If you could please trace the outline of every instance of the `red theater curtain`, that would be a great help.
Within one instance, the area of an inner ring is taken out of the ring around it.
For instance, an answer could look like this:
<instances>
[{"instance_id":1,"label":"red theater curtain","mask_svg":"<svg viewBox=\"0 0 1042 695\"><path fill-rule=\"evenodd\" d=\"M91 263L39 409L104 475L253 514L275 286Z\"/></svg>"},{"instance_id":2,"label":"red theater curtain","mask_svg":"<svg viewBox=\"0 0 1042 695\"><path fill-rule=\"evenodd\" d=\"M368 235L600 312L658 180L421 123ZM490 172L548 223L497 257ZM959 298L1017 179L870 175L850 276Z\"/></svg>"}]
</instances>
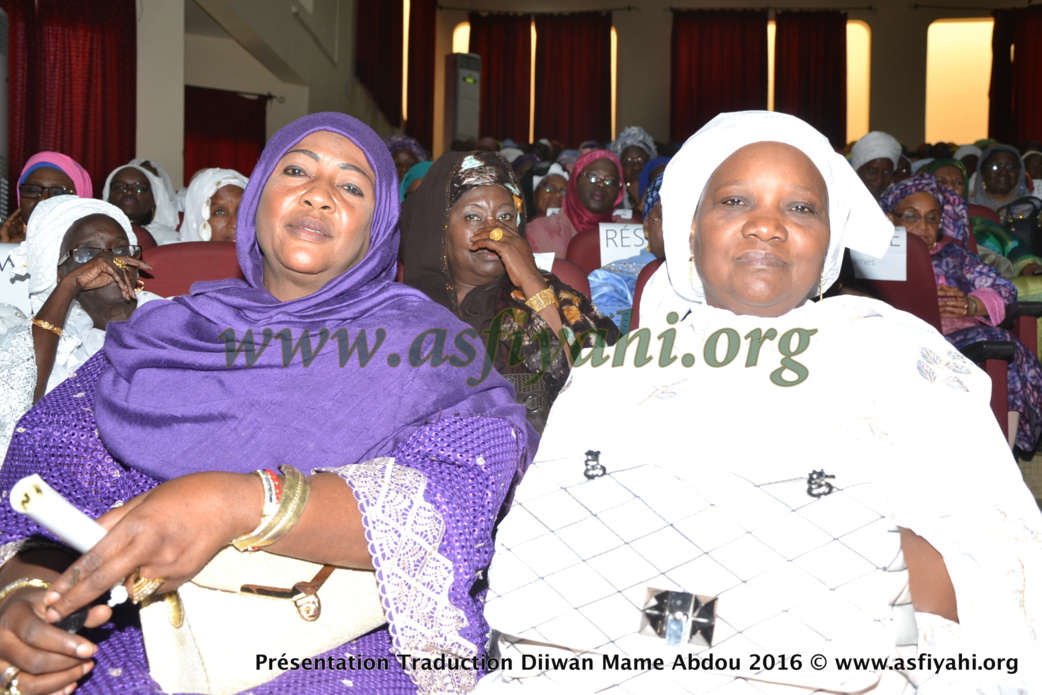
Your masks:
<instances>
[{"instance_id":1,"label":"red theater curtain","mask_svg":"<svg viewBox=\"0 0 1042 695\"><path fill-rule=\"evenodd\" d=\"M404 132L417 140L430 152L433 144L434 93L436 18L437 7L436 0L411 0L409 22L408 50L407 119Z\"/></svg>"},{"instance_id":2,"label":"red theater curtain","mask_svg":"<svg viewBox=\"0 0 1042 695\"><path fill-rule=\"evenodd\" d=\"M992 63L989 93L989 137L1005 143L1015 142L1014 108L1013 99L1013 68L1011 58L1011 49L1013 45L1016 18L1014 10L997 10L993 12L994 21L992 43Z\"/></svg>"},{"instance_id":3,"label":"red theater curtain","mask_svg":"<svg viewBox=\"0 0 1042 695\"><path fill-rule=\"evenodd\" d=\"M136 81L137 77L136 4L134 0L113 0L103 3L87 0L1 0L10 22L9 39L9 177L14 184L27 158L42 150L53 150L72 156L89 171L97 194L109 171L135 157L136 131Z\"/></svg>"},{"instance_id":4,"label":"red theater curtain","mask_svg":"<svg viewBox=\"0 0 1042 695\"><path fill-rule=\"evenodd\" d=\"M536 74L535 137L560 141L568 147L575 147L584 140L592 139L605 142L611 139L611 59L610 52L612 19L610 13L591 12L565 15L536 15Z\"/></svg>"},{"instance_id":5,"label":"red theater curtain","mask_svg":"<svg viewBox=\"0 0 1042 695\"><path fill-rule=\"evenodd\" d=\"M234 169L250 177L266 142L266 119L268 98L263 96L244 96L234 92L190 86L185 86L184 186L188 184L193 174L201 168L216 167Z\"/></svg>"},{"instance_id":6,"label":"red theater curtain","mask_svg":"<svg viewBox=\"0 0 1042 695\"><path fill-rule=\"evenodd\" d=\"M356 17L355 38L356 42L355 73L362 85L370 92L380 111L392 126L400 127L402 123L402 55L403 11L402 2L395 0L360 0L356 5Z\"/></svg>"},{"instance_id":7,"label":"red theater curtain","mask_svg":"<svg viewBox=\"0 0 1042 695\"><path fill-rule=\"evenodd\" d=\"M470 28L470 52L482 56L479 137L490 136L499 140L510 138L520 143L526 143L529 138L531 64L531 15L503 14L482 14L475 12L469 14Z\"/></svg>"},{"instance_id":8,"label":"red theater curtain","mask_svg":"<svg viewBox=\"0 0 1042 695\"><path fill-rule=\"evenodd\" d=\"M767 31L768 15L766 10L693 10L673 10L673 22L671 52L671 140L681 142L720 112L767 108Z\"/></svg>"},{"instance_id":9,"label":"red theater curtain","mask_svg":"<svg viewBox=\"0 0 1042 695\"><path fill-rule=\"evenodd\" d=\"M1031 140L1042 140L1042 6L1036 6L1014 10L1016 17L1013 34L1014 53L1013 58L1012 91L1013 95L1015 144Z\"/></svg>"},{"instance_id":10,"label":"red theater curtain","mask_svg":"<svg viewBox=\"0 0 1042 695\"><path fill-rule=\"evenodd\" d=\"M808 11L804 12L778 12L776 18L777 31L775 49L775 110L794 115L806 121L826 135L835 148L841 149L846 141L846 13L837 11Z\"/></svg>"}]
</instances>

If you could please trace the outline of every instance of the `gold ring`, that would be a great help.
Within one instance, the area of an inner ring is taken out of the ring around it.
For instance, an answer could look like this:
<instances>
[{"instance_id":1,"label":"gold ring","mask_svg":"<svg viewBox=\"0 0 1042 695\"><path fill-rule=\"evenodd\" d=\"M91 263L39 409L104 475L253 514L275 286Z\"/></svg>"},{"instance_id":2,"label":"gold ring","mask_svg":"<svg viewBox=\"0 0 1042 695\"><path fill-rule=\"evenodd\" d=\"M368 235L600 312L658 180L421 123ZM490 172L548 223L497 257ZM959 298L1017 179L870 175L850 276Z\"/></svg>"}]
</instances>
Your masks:
<instances>
[{"instance_id":1,"label":"gold ring","mask_svg":"<svg viewBox=\"0 0 1042 695\"><path fill-rule=\"evenodd\" d=\"M16 680L21 671L18 667L11 665L0 674L0 691L7 691Z\"/></svg>"},{"instance_id":2,"label":"gold ring","mask_svg":"<svg viewBox=\"0 0 1042 695\"><path fill-rule=\"evenodd\" d=\"M503 230L500 228L495 228L489 233L489 238L494 241L498 241L502 239L504 234Z\"/></svg>"},{"instance_id":3,"label":"gold ring","mask_svg":"<svg viewBox=\"0 0 1042 695\"><path fill-rule=\"evenodd\" d=\"M112 262L118 269L123 270L127 267L127 261L122 257L117 257L113 258Z\"/></svg>"},{"instance_id":4,"label":"gold ring","mask_svg":"<svg viewBox=\"0 0 1042 695\"><path fill-rule=\"evenodd\" d=\"M134 604L138 604L155 593L158 588L166 581L164 578L145 578L136 573L132 577L132 583L130 593L130 598Z\"/></svg>"}]
</instances>

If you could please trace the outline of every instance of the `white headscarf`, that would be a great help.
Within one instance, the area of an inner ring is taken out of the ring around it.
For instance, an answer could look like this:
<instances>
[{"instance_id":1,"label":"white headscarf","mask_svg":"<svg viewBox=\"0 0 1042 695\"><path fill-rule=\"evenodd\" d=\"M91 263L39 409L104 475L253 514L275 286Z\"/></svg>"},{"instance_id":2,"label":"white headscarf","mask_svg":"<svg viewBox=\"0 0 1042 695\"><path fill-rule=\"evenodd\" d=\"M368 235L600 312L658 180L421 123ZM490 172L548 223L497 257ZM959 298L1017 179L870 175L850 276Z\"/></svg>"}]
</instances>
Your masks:
<instances>
[{"instance_id":1,"label":"white headscarf","mask_svg":"<svg viewBox=\"0 0 1042 695\"><path fill-rule=\"evenodd\" d=\"M850 248L878 257L884 254L893 235L893 225L842 155L836 153L823 135L800 119L781 113L749 111L720 114L691 137L667 165L661 190L664 244L667 262L655 274L645 289L641 305L642 323L654 326L671 310L683 314L690 303L704 303L704 292L701 279L691 271L689 236L696 209L709 178L724 161L741 147L759 142L777 142L791 145L806 154L822 175L828 191L830 236L822 277L826 288L839 276L844 248Z\"/></svg>"},{"instance_id":2,"label":"white headscarf","mask_svg":"<svg viewBox=\"0 0 1042 695\"><path fill-rule=\"evenodd\" d=\"M144 226L151 234L158 245L180 241L176 230L179 222L175 199L168 195L166 186L162 179L138 164L127 164L115 168L108 176L105 182L102 195L102 200L109 201L112 180L116 173L126 168L131 168L143 174L148 182L154 198L156 208L151 222Z\"/></svg>"},{"instance_id":3,"label":"white headscarf","mask_svg":"<svg viewBox=\"0 0 1042 695\"><path fill-rule=\"evenodd\" d=\"M561 164L554 162L545 174L534 176L532 184L533 192L537 190L543 180L551 176L557 176L562 177L566 182L570 178L568 173Z\"/></svg>"},{"instance_id":4,"label":"white headscarf","mask_svg":"<svg viewBox=\"0 0 1042 695\"><path fill-rule=\"evenodd\" d=\"M961 145L955 152L952 158L960 161L965 157L971 155L975 155L979 158L982 154L982 149L974 145Z\"/></svg>"},{"instance_id":5,"label":"white headscarf","mask_svg":"<svg viewBox=\"0 0 1042 695\"><path fill-rule=\"evenodd\" d=\"M194 176L185 196L184 211L184 219L181 226L180 235L182 241L211 241L212 231L208 220L211 215L211 198L220 189L227 185L234 185L244 189L248 183L248 179L235 170L214 168L203 170Z\"/></svg>"},{"instance_id":6,"label":"white headscarf","mask_svg":"<svg viewBox=\"0 0 1042 695\"><path fill-rule=\"evenodd\" d=\"M851 150L851 165L855 171L866 163L876 159L883 158L889 159L896 170L902 151L901 145L895 138L887 133L879 131L874 131L867 134L855 143Z\"/></svg>"},{"instance_id":7,"label":"white headscarf","mask_svg":"<svg viewBox=\"0 0 1042 695\"><path fill-rule=\"evenodd\" d=\"M143 166L146 162L152 165L163 183L167 196L176 202L177 194L177 190L174 186L170 177L166 170L154 160L146 158L135 158L128 163L137 166Z\"/></svg>"}]
</instances>

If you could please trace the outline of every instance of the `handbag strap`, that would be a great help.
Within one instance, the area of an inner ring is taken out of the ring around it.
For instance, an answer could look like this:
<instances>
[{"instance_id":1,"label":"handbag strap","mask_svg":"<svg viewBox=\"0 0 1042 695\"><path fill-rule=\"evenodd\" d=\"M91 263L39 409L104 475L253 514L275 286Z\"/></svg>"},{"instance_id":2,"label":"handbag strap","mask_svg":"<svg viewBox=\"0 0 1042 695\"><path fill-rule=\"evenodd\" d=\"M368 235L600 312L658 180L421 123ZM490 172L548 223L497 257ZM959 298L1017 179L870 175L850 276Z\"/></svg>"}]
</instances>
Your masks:
<instances>
[{"instance_id":1,"label":"handbag strap","mask_svg":"<svg viewBox=\"0 0 1042 695\"><path fill-rule=\"evenodd\" d=\"M240 592L248 594L252 594L272 598L293 600L298 613L303 620L310 622L317 620L321 613L321 603L317 592L331 575L337 567L330 565L323 565L315 576L310 581L297 583L291 588L279 588L252 584L242 585Z\"/></svg>"}]
</instances>

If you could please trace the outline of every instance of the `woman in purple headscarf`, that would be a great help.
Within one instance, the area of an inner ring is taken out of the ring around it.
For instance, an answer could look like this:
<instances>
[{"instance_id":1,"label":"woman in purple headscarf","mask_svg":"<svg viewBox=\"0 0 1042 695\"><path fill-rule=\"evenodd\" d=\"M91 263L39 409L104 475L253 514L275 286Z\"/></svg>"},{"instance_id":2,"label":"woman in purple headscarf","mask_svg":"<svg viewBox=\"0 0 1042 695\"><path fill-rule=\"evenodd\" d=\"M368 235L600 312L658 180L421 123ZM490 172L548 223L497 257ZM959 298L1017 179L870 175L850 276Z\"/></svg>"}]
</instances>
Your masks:
<instances>
[{"instance_id":1,"label":"woman in purple headscarf","mask_svg":"<svg viewBox=\"0 0 1042 695\"><path fill-rule=\"evenodd\" d=\"M1012 341L1016 347L1008 372L1008 398L1011 417L1011 433L1015 431L1015 445L1027 458L1034 452L1042 427L1042 412L1038 409L1042 399L1042 365L1032 352L1010 333L997 325L1004 321L1006 305L1017 300L1017 291L1013 284L965 247L969 232L966 199L939 185L931 174L920 173L893 185L881 196L880 205L896 224L924 240L929 248L938 290L942 331L949 342L958 347L985 340Z\"/></svg>"},{"instance_id":2,"label":"woman in purple headscarf","mask_svg":"<svg viewBox=\"0 0 1042 695\"><path fill-rule=\"evenodd\" d=\"M396 177L389 151L370 128L343 113L306 116L280 130L266 147L242 199L237 248L245 279L196 284L190 295L144 307L126 324L111 328L105 350L45 398L21 421L0 474L2 499L21 477L38 472L77 506L109 529L108 535L79 560L64 554L39 527L2 504L0 531L0 686L28 692L58 692L78 681L80 692L160 692L150 673L135 609L94 606L88 615L86 635L69 635L51 625L123 582L136 598L176 590L229 544L256 548L271 540L272 509L293 511L298 521L263 551L338 567L374 570L388 624L321 655L340 660L336 670L271 670L275 680L249 689L254 693L341 692L347 682L363 693L469 692L483 670L488 629L482 611L493 529L536 441L507 383L489 367L473 331L416 290L393 282L398 247ZM396 655L450 659L445 669L426 669ZM299 484L274 472L289 463L308 476ZM288 499L291 484L311 488L305 505ZM227 640L243 639L241 626L227 624Z\"/></svg>"}]
</instances>

